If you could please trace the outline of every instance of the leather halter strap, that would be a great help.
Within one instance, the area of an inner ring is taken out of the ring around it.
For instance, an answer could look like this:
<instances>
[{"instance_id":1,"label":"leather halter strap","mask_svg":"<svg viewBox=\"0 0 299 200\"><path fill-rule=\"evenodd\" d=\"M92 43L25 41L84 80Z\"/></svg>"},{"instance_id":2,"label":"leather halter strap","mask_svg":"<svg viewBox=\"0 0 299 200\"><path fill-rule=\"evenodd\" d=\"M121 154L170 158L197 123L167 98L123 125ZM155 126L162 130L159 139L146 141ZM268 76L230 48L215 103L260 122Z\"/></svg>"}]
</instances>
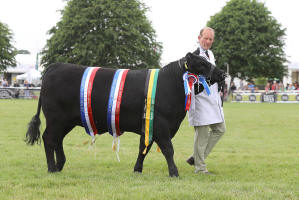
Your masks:
<instances>
[{"instance_id":1,"label":"leather halter strap","mask_svg":"<svg viewBox=\"0 0 299 200\"><path fill-rule=\"evenodd\" d=\"M188 67L186 58L184 57L178 60L179 67L185 72L186 71L188 71L189 67Z\"/></svg>"}]
</instances>

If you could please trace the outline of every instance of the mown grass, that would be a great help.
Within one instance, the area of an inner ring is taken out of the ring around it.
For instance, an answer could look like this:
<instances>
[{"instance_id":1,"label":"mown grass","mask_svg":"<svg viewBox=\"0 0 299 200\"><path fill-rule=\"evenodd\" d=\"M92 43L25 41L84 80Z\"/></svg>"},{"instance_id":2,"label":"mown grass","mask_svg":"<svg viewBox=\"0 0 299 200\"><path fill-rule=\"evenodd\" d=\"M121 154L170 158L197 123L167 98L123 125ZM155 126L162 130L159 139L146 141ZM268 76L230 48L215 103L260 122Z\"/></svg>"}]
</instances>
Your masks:
<instances>
[{"instance_id":1,"label":"mown grass","mask_svg":"<svg viewBox=\"0 0 299 200\"><path fill-rule=\"evenodd\" d=\"M95 199L106 200L159 199L163 200L202 199L299 199L299 104L249 104L225 103L224 107L227 126L227 131L207 160L208 168L215 175L204 175L194 174L194 169L186 164L185 160L192 153L193 139L193 129L189 126L186 118L173 141L175 152L175 160L180 174L180 178L169 178L166 161L161 153L156 152L154 145L144 163L144 169L142 174L133 174L133 168L137 157L139 138L136 134L126 133L121 137L120 154L121 163L117 162L116 156L111 150L112 136L105 134L97 137L96 146L90 147L82 143L90 138L80 126L76 128L65 137L64 146L67 159L63 172L53 174L47 173L47 169L43 145L27 146L24 141L27 124L36 111L37 105L37 100L0 100L0 199L27 199ZM45 121L42 115L42 129L45 129Z\"/></svg>"}]
</instances>

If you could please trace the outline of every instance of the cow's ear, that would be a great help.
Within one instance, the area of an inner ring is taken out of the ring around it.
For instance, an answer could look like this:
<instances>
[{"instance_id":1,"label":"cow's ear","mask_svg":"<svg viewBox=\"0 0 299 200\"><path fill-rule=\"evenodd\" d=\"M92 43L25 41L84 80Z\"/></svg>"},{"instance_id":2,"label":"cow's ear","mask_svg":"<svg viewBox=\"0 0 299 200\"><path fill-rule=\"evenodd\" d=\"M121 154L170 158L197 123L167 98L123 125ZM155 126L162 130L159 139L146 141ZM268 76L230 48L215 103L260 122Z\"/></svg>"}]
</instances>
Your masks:
<instances>
[{"instance_id":1,"label":"cow's ear","mask_svg":"<svg viewBox=\"0 0 299 200\"><path fill-rule=\"evenodd\" d=\"M189 52L186 54L186 58L187 58L191 59L193 54Z\"/></svg>"}]
</instances>

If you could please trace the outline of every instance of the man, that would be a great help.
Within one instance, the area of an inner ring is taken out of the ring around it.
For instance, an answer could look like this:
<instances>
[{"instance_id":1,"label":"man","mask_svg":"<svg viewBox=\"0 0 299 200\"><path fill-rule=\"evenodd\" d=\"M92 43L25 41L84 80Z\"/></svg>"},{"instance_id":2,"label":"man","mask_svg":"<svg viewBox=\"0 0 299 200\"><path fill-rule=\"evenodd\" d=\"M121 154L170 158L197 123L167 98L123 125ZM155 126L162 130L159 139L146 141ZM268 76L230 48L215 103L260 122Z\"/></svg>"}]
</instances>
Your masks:
<instances>
[{"instance_id":1,"label":"man","mask_svg":"<svg viewBox=\"0 0 299 200\"><path fill-rule=\"evenodd\" d=\"M223 135L226 129L223 112L221 99L218 88L218 83L216 83L210 86L211 93L209 96L205 90L199 94L197 91L200 86L196 85L195 86L193 91L190 109L188 113L189 117L189 124L194 127L195 131L194 144L194 148L193 155L186 161L191 165L195 165L195 173L209 173L206 165L205 160L222 135ZM200 35L198 36L199 44L199 48L194 52L201 56L205 57L208 61L215 65L215 59L213 54L210 49L213 43L214 39L214 30L209 27L205 27L200 31Z\"/></svg>"}]
</instances>

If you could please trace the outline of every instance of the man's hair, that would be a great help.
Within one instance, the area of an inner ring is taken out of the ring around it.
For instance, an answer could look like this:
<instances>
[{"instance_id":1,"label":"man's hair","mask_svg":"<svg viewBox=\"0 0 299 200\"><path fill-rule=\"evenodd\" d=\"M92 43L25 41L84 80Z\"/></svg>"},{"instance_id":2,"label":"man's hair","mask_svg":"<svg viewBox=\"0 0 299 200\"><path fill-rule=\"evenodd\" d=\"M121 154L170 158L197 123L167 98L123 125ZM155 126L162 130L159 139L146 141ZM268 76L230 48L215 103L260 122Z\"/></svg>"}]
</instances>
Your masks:
<instances>
[{"instance_id":1,"label":"man's hair","mask_svg":"<svg viewBox=\"0 0 299 200\"><path fill-rule=\"evenodd\" d=\"M215 36L215 32L213 28L207 27L205 27L201 29L200 31L200 35L201 37L203 33L204 31L205 30L211 30L214 34Z\"/></svg>"}]
</instances>

